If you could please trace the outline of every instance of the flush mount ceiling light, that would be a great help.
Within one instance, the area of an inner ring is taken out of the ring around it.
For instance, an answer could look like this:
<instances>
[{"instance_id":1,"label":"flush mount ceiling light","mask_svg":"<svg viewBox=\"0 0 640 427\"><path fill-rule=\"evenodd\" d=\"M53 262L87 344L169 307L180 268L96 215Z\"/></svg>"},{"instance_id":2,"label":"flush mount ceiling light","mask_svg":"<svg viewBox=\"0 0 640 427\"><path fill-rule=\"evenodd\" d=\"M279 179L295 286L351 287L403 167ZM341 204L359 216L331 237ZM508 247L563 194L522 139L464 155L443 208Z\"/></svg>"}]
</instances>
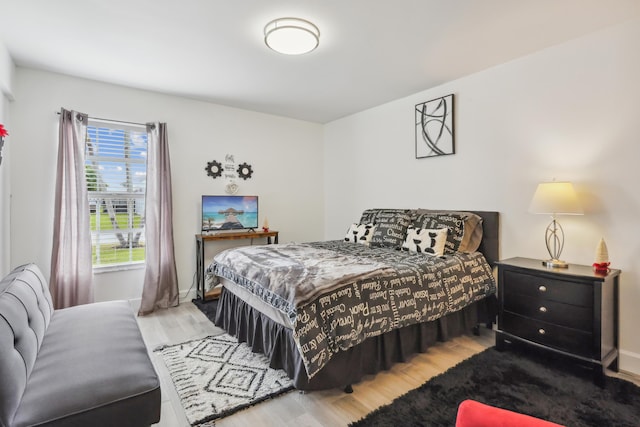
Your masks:
<instances>
[{"instance_id":1,"label":"flush mount ceiling light","mask_svg":"<svg viewBox=\"0 0 640 427\"><path fill-rule=\"evenodd\" d=\"M298 55L307 53L312 51L318 46L320 33L319 28L312 23L303 19L286 17L288 18L280 18L270 21L264 28L265 42L268 47L277 52L290 55Z\"/></svg>"}]
</instances>

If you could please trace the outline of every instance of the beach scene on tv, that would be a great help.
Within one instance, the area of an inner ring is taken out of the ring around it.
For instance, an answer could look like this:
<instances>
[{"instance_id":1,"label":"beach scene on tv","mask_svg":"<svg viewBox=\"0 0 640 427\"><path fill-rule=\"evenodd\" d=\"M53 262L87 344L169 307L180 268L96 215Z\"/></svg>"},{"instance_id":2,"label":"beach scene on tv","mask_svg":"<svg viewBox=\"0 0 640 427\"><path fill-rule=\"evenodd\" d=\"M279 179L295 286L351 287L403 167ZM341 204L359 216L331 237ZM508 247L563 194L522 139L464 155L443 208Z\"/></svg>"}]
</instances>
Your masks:
<instances>
[{"instance_id":1,"label":"beach scene on tv","mask_svg":"<svg viewBox=\"0 0 640 427\"><path fill-rule=\"evenodd\" d=\"M254 228L258 227L258 196L202 196L202 231L228 230Z\"/></svg>"}]
</instances>

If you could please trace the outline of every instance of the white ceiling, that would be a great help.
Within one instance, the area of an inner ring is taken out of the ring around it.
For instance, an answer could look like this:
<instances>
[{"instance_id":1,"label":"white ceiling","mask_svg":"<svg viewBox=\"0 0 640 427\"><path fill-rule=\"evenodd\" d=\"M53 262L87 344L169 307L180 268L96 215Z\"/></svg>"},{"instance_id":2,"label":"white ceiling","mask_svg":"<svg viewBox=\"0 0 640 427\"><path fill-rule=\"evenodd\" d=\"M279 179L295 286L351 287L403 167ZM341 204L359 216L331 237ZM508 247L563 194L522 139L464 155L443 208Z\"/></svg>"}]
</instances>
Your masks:
<instances>
[{"instance_id":1,"label":"white ceiling","mask_svg":"<svg viewBox=\"0 0 640 427\"><path fill-rule=\"evenodd\" d=\"M315 122L323 123L403 97L629 19L640 17L640 0L54 0L0 0L0 40L7 48L18 66L40 69L122 85L205 100L220 104ZM312 53L295 57L278 54L268 49L263 42L263 27L271 19L293 15L314 22L321 30L320 47Z\"/></svg>"}]
</instances>

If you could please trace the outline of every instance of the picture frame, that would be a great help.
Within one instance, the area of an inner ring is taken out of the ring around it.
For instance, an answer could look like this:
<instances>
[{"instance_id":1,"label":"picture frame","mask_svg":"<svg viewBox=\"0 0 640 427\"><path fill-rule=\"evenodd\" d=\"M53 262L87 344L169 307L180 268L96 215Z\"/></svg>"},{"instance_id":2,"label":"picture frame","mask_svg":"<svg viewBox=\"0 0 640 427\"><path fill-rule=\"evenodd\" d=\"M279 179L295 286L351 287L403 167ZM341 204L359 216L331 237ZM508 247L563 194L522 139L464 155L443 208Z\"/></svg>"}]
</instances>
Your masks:
<instances>
[{"instance_id":1,"label":"picture frame","mask_svg":"<svg viewBox=\"0 0 640 427\"><path fill-rule=\"evenodd\" d=\"M450 94L421 103L415 105L415 153L416 159L455 154L454 125L454 95Z\"/></svg>"}]
</instances>

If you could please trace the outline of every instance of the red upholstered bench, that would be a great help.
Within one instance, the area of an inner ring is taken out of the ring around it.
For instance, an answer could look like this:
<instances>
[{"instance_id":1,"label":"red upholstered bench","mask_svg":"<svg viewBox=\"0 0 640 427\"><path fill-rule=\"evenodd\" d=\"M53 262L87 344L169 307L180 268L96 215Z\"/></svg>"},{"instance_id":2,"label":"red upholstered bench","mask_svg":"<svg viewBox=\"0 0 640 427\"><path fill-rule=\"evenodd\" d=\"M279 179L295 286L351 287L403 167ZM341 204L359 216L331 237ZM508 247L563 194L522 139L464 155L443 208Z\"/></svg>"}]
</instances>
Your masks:
<instances>
[{"instance_id":1,"label":"red upholstered bench","mask_svg":"<svg viewBox=\"0 0 640 427\"><path fill-rule=\"evenodd\" d=\"M465 400L459 404L456 420L456 427L553 427L563 427L561 425L530 416L491 406L472 400Z\"/></svg>"}]
</instances>

